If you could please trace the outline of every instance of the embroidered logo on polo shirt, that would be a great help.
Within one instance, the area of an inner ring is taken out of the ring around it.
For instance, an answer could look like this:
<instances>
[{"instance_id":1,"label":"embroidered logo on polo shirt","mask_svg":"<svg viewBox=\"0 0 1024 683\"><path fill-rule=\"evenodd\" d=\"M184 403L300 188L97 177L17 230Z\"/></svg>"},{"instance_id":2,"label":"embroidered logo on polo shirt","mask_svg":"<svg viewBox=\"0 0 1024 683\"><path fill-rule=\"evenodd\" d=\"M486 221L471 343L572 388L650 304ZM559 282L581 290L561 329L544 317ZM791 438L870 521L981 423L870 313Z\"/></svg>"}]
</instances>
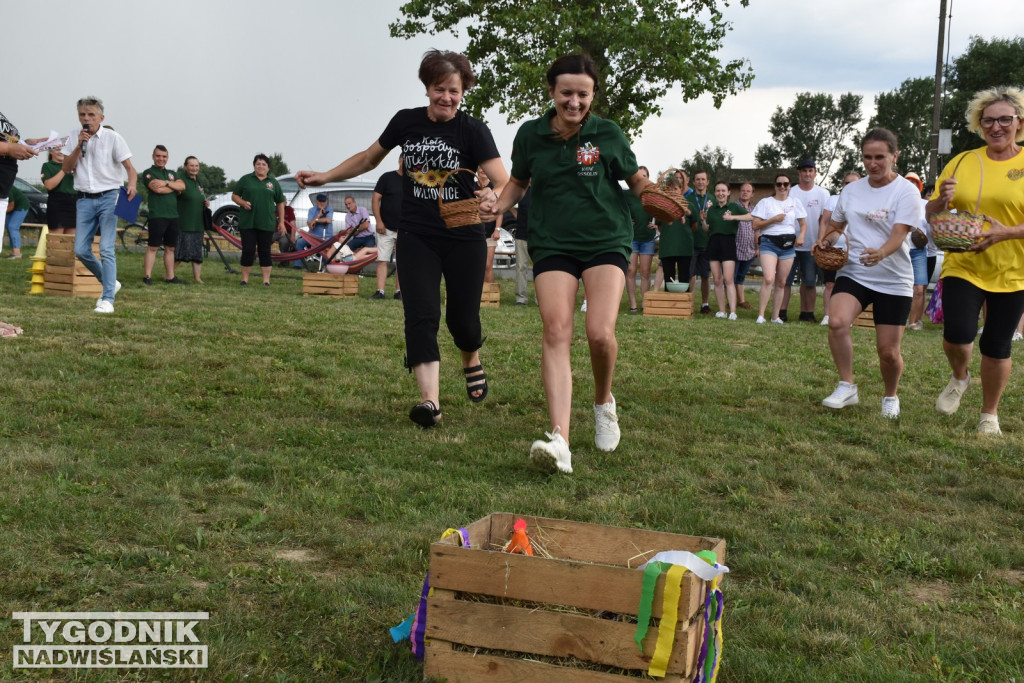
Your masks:
<instances>
[{"instance_id":1,"label":"embroidered logo on polo shirt","mask_svg":"<svg viewBox=\"0 0 1024 683\"><path fill-rule=\"evenodd\" d=\"M599 161L600 153L599 148L594 146L592 142L588 142L577 148L577 161L584 166L591 166L595 164Z\"/></svg>"},{"instance_id":2,"label":"embroidered logo on polo shirt","mask_svg":"<svg viewBox=\"0 0 1024 683\"><path fill-rule=\"evenodd\" d=\"M267 182L266 184L266 188L269 190L273 190L273 183L271 182Z\"/></svg>"},{"instance_id":3,"label":"embroidered logo on polo shirt","mask_svg":"<svg viewBox=\"0 0 1024 683\"><path fill-rule=\"evenodd\" d=\"M1007 172L1007 178L1012 181L1021 180L1019 179L1024 178L1024 168L1019 169L1012 169Z\"/></svg>"}]
</instances>

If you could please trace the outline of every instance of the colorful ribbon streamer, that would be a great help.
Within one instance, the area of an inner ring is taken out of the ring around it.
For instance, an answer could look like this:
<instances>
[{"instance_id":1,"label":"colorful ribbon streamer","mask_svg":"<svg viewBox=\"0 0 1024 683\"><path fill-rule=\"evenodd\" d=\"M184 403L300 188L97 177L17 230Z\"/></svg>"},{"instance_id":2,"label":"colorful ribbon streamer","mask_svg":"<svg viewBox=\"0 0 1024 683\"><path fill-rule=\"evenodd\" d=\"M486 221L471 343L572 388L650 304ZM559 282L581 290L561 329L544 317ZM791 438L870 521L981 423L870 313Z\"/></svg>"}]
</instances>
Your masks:
<instances>
[{"instance_id":1,"label":"colorful ribbon streamer","mask_svg":"<svg viewBox=\"0 0 1024 683\"><path fill-rule=\"evenodd\" d=\"M398 642L405 637L410 637L412 651L416 658L423 660L425 653L425 635L427 600L432 592L429 581L429 570L425 577L417 609L411 617L398 626L391 629L392 637ZM467 528L462 527L457 529L449 528L441 535L441 541L456 534L458 544L462 547L469 548L471 544ZM401 634L400 630L407 625L411 620L411 624L403 638L396 637L396 631Z\"/></svg>"}]
</instances>

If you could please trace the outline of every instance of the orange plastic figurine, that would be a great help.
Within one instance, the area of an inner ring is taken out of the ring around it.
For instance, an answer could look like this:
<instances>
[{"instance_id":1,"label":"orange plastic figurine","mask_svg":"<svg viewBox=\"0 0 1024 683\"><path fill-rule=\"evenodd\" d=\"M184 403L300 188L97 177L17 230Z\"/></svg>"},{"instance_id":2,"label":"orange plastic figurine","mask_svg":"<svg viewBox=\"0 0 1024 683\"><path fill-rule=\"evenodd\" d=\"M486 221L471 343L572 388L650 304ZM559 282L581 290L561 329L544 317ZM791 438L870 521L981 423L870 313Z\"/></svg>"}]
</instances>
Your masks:
<instances>
[{"instance_id":1,"label":"orange plastic figurine","mask_svg":"<svg viewBox=\"0 0 1024 683\"><path fill-rule=\"evenodd\" d=\"M534 555L529 539L526 532L527 525L524 519L520 518L514 523L514 531L510 540L504 549L505 552L516 553L532 556Z\"/></svg>"}]
</instances>

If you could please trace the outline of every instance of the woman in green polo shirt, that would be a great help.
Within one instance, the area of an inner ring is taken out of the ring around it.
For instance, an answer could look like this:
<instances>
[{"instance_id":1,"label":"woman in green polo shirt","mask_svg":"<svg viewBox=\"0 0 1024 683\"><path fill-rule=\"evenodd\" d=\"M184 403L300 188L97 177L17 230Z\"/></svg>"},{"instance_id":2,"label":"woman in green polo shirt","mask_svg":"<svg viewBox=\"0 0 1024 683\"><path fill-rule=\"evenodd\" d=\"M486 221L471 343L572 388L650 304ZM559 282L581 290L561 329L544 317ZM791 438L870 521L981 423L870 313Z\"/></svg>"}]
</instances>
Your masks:
<instances>
[{"instance_id":1,"label":"woman in green polo shirt","mask_svg":"<svg viewBox=\"0 0 1024 683\"><path fill-rule=\"evenodd\" d=\"M715 184L714 191L715 203L706 210L706 221L708 225L708 243L706 250L715 287L715 293L718 309L716 318L726 318L725 307L726 299L729 307L728 320L736 320L736 292L734 284L734 278L736 262L736 235L739 221L753 220L741 204L728 201L730 192L728 184L721 180Z\"/></svg>"},{"instance_id":2,"label":"woman in green polo shirt","mask_svg":"<svg viewBox=\"0 0 1024 683\"><path fill-rule=\"evenodd\" d=\"M586 327L595 384L595 444L600 451L614 451L619 441L616 406L611 390L617 351L615 326L625 284L625 275L632 249L633 227L630 212L618 183L625 181L635 196L652 183L642 174L624 133L615 123L591 115L590 107L599 82L594 62L586 55L569 55L555 60L546 76L554 107L541 118L526 122L517 132L513 146L511 180L496 202L487 197L482 206L500 216L520 200L529 185L532 189L528 247L533 264L537 298L543 322L542 373L548 404L551 430L548 441L534 441L529 457L534 466L544 471L572 473L569 439L572 391L571 347L575 306L579 279L583 279L587 301Z\"/></svg>"},{"instance_id":3,"label":"woman in green polo shirt","mask_svg":"<svg viewBox=\"0 0 1024 683\"><path fill-rule=\"evenodd\" d=\"M185 183L185 189L177 195L179 230L175 254L175 263L191 262L194 280L198 284L202 284L201 271L204 255L203 251L204 229L203 211L208 205L203 188L197 180L201 165L195 156L186 157L184 168L185 173L179 178Z\"/></svg>"},{"instance_id":4,"label":"woman in green polo shirt","mask_svg":"<svg viewBox=\"0 0 1024 683\"><path fill-rule=\"evenodd\" d=\"M254 172L239 178L231 200L240 206L239 219L239 231L242 239L241 270L241 285L247 285L256 253L258 250L261 273L264 286L269 286L272 267L271 244L275 229L279 232L286 231L284 214L285 198L277 179L269 175L269 158L264 154L257 154L253 160Z\"/></svg>"}]
</instances>

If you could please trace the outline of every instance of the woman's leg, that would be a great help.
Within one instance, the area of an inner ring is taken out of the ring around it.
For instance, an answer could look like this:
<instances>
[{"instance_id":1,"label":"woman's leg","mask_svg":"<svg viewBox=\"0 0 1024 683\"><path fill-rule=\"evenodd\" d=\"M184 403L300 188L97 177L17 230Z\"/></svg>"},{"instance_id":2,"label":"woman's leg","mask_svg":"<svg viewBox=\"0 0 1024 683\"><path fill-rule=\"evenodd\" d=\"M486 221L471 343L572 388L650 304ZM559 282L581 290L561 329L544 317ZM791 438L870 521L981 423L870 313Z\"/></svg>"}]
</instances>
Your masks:
<instances>
[{"instance_id":1,"label":"woman's leg","mask_svg":"<svg viewBox=\"0 0 1024 683\"><path fill-rule=\"evenodd\" d=\"M852 338L851 333L851 326L853 322L863 309L858 299L850 293L841 292L832 296L829 312L828 338L830 350L841 380L854 385Z\"/></svg>"},{"instance_id":2,"label":"woman's leg","mask_svg":"<svg viewBox=\"0 0 1024 683\"><path fill-rule=\"evenodd\" d=\"M785 293L785 284L794 263L794 258L780 259L776 270L775 285L775 294L773 302L773 311L772 320L779 320Z\"/></svg>"},{"instance_id":3,"label":"woman's leg","mask_svg":"<svg viewBox=\"0 0 1024 683\"><path fill-rule=\"evenodd\" d=\"M493 269L494 255L496 250L496 246L487 246L486 251L486 255L484 277L484 283L494 283L494 273Z\"/></svg>"},{"instance_id":4,"label":"woman's leg","mask_svg":"<svg viewBox=\"0 0 1024 683\"><path fill-rule=\"evenodd\" d=\"M904 368L904 364L901 352L901 340L904 333L905 327L901 325L876 325L876 345L885 392L884 397L896 397L901 376Z\"/></svg>"},{"instance_id":5,"label":"woman's leg","mask_svg":"<svg viewBox=\"0 0 1024 683\"><path fill-rule=\"evenodd\" d=\"M727 300L729 313L736 313L737 304L736 293L736 289L734 283L734 278L736 261L722 261L721 265L723 285ZM717 292L718 277L716 274L715 279Z\"/></svg>"},{"instance_id":6,"label":"woman's leg","mask_svg":"<svg viewBox=\"0 0 1024 683\"><path fill-rule=\"evenodd\" d=\"M446 309L446 324L460 353L463 370L481 365L479 350L483 342L479 311L482 291L485 275L485 263L481 260L488 249L484 242L453 241L443 253L442 268L447 299ZM474 390L472 398L479 400L483 395L485 384L474 384L479 388ZM467 376L468 381L485 379L485 373L481 370Z\"/></svg>"},{"instance_id":7,"label":"woman's leg","mask_svg":"<svg viewBox=\"0 0 1024 683\"><path fill-rule=\"evenodd\" d=\"M726 298L724 286L722 263L721 261L710 261L710 266L712 277L714 281L714 288L717 306L719 312L724 311L726 304Z\"/></svg>"},{"instance_id":8,"label":"woman's leg","mask_svg":"<svg viewBox=\"0 0 1024 683\"><path fill-rule=\"evenodd\" d=\"M573 332L573 317L579 280L573 275L563 271L546 271L535 277L535 288L543 326L542 357L542 376L548 404L551 431L560 426L560 435L569 443L572 390L572 380L570 350Z\"/></svg>"},{"instance_id":9,"label":"woman's leg","mask_svg":"<svg viewBox=\"0 0 1024 683\"><path fill-rule=\"evenodd\" d=\"M251 229L239 230L241 236L242 246L240 259L241 275L241 282L248 283L252 266L255 260L256 247L257 249L255 230Z\"/></svg>"},{"instance_id":10,"label":"woman's leg","mask_svg":"<svg viewBox=\"0 0 1024 683\"><path fill-rule=\"evenodd\" d=\"M639 253L634 251L631 255L626 275L626 288L629 300L629 306L631 310L637 309L636 286L636 278L640 257Z\"/></svg>"},{"instance_id":11,"label":"woman's leg","mask_svg":"<svg viewBox=\"0 0 1024 683\"><path fill-rule=\"evenodd\" d=\"M644 297L650 289L651 283L651 268L653 260L653 254L640 254L639 259L640 287L641 297ZM627 283L635 280L627 279Z\"/></svg>"},{"instance_id":12,"label":"woman's leg","mask_svg":"<svg viewBox=\"0 0 1024 683\"><path fill-rule=\"evenodd\" d=\"M621 268L608 264L589 268L583 272L583 281L588 300L588 309L586 319L586 327L592 367L595 384L595 404L600 405L612 402L611 388L618 349L615 329L624 283L624 278Z\"/></svg>"},{"instance_id":13,"label":"woman's leg","mask_svg":"<svg viewBox=\"0 0 1024 683\"><path fill-rule=\"evenodd\" d=\"M776 278L776 272L778 264L777 255L762 250L761 255L762 281L759 297L759 317L763 318L771 295L774 282Z\"/></svg>"}]
</instances>

